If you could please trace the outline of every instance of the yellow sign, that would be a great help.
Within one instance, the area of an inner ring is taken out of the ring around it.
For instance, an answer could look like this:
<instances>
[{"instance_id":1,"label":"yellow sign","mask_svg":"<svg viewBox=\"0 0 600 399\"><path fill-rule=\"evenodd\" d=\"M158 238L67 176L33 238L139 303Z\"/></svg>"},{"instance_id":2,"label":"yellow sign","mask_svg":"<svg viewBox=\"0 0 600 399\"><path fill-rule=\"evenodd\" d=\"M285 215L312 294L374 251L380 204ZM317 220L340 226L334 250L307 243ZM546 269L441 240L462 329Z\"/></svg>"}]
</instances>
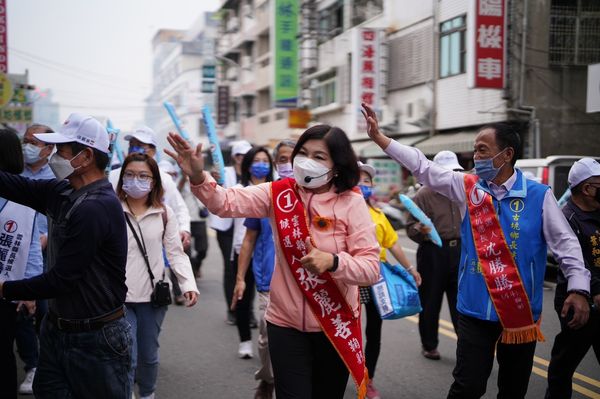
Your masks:
<instances>
[{"instance_id":1,"label":"yellow sign","mask_svg":"<svg viewBox=\"0 0 600 399\"><path fill-rule=\"evenodd\" d=\"M8 77L5 73L0 73L0 108L4 107L10 102L12 98L14 93L12 84Z\"/></svg>"},{"instance_id":2,"label":"yellow sign","mask_svg":"<svg viewBox=\"0 0 600 399\"><path fill-rule=\"evenodd\" d=\"M15 107L9 107L0 109L0 122L9 123L32 123L32 107L28 106L17 106Z\"/></svg>"}]
</instances>

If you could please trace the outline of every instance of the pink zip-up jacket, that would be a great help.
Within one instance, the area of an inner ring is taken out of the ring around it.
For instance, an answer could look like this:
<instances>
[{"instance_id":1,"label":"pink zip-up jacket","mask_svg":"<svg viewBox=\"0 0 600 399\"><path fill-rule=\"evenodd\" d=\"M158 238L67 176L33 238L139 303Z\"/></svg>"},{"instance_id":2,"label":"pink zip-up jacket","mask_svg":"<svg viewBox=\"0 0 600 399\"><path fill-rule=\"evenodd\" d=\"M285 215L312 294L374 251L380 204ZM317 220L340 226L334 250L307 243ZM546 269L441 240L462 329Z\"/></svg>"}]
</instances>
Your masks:
<instances>
[{"instance_id":1,"label":"pink zip-up jacket","mask_svg":"<svg viewBox=\"0 0 600 399\"><path fill-rule=\"evenodd\" d=\"M320 194L313 194L300 187L298 191L310 221L316 216L329 219L332 223L326 228L316 228L311 221L309 230L317 249L337 254L339 258L339 267L332 275L347 302L358 318L360 309L358 286L370 286L379 279L379 254L380 250L375 234L375 228L363 196L351 190L337 195L333 186L330 191ZM266 313L266 320L278 326L292 328L307 332L321 331L320 325L312 313L291 272L281 248L275 224L271 195L271 183L265 183L254 186L227 189L220 187L208 173L204 172L205 180L201 185L191 186L192 191L207 207L211 212L221 217L236 217L270 218L276 250L276 266L273 273L270 289L270 300Z\"/></svg>"}]
</instances>

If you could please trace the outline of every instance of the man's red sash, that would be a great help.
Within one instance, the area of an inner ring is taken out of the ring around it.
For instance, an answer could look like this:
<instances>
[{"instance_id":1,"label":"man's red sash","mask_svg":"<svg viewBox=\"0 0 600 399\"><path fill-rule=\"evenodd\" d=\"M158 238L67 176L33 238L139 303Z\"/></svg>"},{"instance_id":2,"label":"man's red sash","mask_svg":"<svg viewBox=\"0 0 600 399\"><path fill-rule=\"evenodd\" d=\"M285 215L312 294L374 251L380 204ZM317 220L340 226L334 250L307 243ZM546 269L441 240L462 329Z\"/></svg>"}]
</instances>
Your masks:
<instances>
[{"instance_id":1,"label":"man's red sash","mask_svg":"<svg viewBox=\"0 0 600 399\"><path fill-rule=\"evenodd\" d=\"M464 181L471 227L478 258L487 288L503 328L501 343L516 344L545 340L537 323L534 322L529 300L521 279L517 266L508 246L498 218L495 211L491 195L476 186L479 177L473 175L465 175Z\"/></svg>"},{"instance_id":2,"label":"man's red sash","mask_svg":"<svg viewBox=\"0 0 600 399\"><path fill-rule=\"evenodd\" d=\"M307 218L304 207L298 195L295 180L288 178L272 183L272 197L275 220L280 245L297 284L307 301L312 312L326 335L346 365L356 384L359 399L365 398L368 378L362 346L362 335L360 317L355 317L351 308L346 301L330 273L326 272L319 275L311 273L302 266L300 259L307 254L306 245L306 239L310 237Z\"/></svg>"}]
</instances>

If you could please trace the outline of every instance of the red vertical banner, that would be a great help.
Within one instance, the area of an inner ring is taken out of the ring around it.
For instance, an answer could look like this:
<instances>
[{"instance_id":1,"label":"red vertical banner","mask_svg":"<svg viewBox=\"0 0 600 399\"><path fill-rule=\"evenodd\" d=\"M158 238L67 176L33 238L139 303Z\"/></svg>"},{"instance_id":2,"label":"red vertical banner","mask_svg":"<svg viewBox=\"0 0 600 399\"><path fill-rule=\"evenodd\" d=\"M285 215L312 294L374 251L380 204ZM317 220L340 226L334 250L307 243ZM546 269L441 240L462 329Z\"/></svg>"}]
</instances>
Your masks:
<instances>
[{"instance_id":1,"label":"red vertical banner","mask_svg":"<svg viewBox=\"0 0 600 399\"><path fill-rule=\"evenodd\" d=\"M472 44L474 51L473 64L474 78L474 87L479 88L492 88L501 89L505 87L506 61L506 0L474 0L474 25L472 25L474 30L472 37L474 41Z\"/></svg>"},{"instance_id":2,"label":"red vertical banner","mask_svg":"<svg viewBox=\"0 0 600 399\"><path fill-rule=\"evenodd\" d=\"M8 53L7 30L7 21L6 0L0 0L0 73L8 73Z\"/></svg>"}]
</instances>

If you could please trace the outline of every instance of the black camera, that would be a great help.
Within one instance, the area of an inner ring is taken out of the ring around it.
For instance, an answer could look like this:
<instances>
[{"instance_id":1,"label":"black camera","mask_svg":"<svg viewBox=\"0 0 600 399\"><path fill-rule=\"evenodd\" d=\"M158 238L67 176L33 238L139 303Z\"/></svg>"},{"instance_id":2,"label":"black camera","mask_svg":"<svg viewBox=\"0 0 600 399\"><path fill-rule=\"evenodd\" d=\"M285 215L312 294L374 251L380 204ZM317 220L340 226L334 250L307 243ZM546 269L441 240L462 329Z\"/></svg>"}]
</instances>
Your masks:
<instances>
[{"instance_id":1,"label":"black camera","mask_svg":"<svg viewBox=\"0 0 600 399\"><path fill-rule=\"evenodd\" d=\"M151 303L153 307L159 307L166 306L172 303L169 283L161 280L155 284L154 289L151 295Z\"/></svg>"}]
</instances>

